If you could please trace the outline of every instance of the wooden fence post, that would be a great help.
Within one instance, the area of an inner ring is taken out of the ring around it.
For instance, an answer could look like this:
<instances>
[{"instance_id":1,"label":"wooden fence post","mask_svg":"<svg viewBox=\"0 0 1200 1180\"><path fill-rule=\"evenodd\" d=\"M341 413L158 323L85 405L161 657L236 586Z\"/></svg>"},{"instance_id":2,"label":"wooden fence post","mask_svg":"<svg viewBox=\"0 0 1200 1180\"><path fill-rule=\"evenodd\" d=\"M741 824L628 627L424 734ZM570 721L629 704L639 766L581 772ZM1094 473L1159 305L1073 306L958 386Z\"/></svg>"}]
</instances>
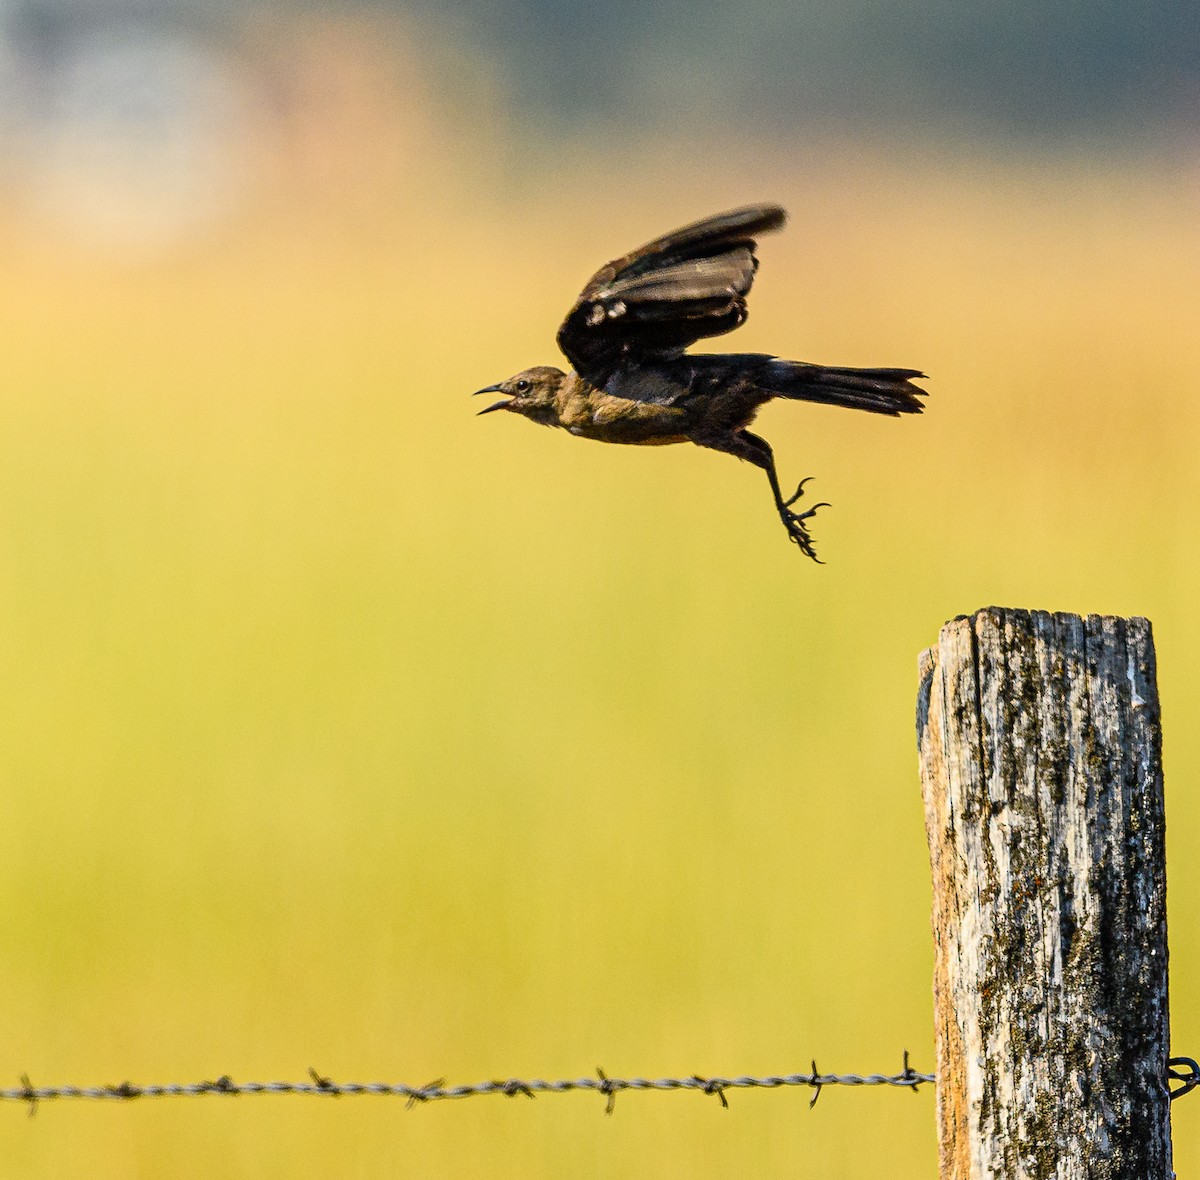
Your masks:
<instances>
[{"instance_id":1,"label":"wooden fence post","mask_svg":"<svg viewBox=\"0 0 1200 1180\"><path fill-rule=\"evenodd\" d=\"M1172 1176L1167 1066L1168 1018L1164 821L1160 723L1153 642L1148 621L989 608L944 625L937 644L921 655L917 722L924 804L933 878L934 981L940 1171L942 1179L1164 1180Z\"/></svg>"}]
</instances>

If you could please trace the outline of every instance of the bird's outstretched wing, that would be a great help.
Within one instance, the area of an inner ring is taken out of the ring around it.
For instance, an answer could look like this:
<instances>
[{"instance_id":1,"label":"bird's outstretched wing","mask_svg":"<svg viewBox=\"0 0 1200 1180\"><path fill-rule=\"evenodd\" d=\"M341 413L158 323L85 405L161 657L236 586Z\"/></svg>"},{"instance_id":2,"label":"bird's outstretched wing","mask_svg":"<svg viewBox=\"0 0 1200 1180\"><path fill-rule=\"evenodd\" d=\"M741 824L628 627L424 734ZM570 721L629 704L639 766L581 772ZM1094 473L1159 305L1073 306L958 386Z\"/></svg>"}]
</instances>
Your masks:
<instances>
[{"instance_id":1,"label":"bird's outstretched wing","mask_svg":"<svg viewBox=\"0 0 1200 1180\"><path fill-rule=\"evenodd\" d=\"M753 205L702 220L659 238L606 265L589 281L558 331L557 342L578 373L594 385L603 386L617 366L630 361L676 355L696 340L727 333L747 318L746 300L759 262L754 253L756 236L782 227L786 214L778 205Z\"/></svg>"}]
</instances>

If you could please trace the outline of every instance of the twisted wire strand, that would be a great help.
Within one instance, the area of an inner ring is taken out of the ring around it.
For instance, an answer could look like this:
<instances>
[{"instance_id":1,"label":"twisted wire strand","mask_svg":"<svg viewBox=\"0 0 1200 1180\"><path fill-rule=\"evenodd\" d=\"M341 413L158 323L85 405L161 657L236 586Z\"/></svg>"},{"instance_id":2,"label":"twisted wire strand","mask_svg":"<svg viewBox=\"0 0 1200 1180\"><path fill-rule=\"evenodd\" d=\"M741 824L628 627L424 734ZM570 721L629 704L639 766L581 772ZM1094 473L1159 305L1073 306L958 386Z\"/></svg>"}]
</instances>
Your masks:
<instances>
[{"instance_id":1,"label":"twisted wire strand","mask_svg":"<svg viewBox=\"0 0 1200 1180\"><path fill-rule=\"evenodd\" d=\"M901 1072L894 1074L821 1074L813 1060L810 1072L779 1075L691 1076L650 1079L609 1077L598 1067L595 1077L553 1080L508 1078L450 1086L442 1078L419 1087L397 1082L337 1082L309 1068L310 1081L235 1082L229 1075L200 1082L138 1085L128 1081L116 1085L84 1086L35 1086L25 1074L19 1087L0 1088L0 1101L27 1103L32 1116L41 1101L70 1100L130 1101L141 1098L192 1097L209 1094L236 1096L268 1094L295 1094L340 1097L375 1095L406 1098L406 1108L422 1103L495 1094L533 1098L538 1094L586 1091L602 1093L606 1100L606 1113L613 1114L617 1094L626 1091L692 1090L717 1097L722 1107L728 1108L727 1091L741 1089L810 1088L813 1093L808 1105L812 1108L826 1086L860 1087L887 1086L914 1090L935 1082L935 1075L912 1070L905 1050ZM1169 1060L1166 1078L1173 1100L1200 1087L1200 1064L1190 1057L1176 1057Z\"/></svg>"},{"instance_id":2,"label":"twisted wire strand","mask_svg":"<svg viewBox=\"0 0 1200 1180\"><path fill-rule=\"evenodd\" d=\"M228 1074L212 1081L139 1085L127 1081L117 1085L81 1086L36 1086L24 1075L20 1087L0 1088L0 1101L27 1102L32 1115L39 1102L68 1099L111 1101L128 1101L140 1098L189 1097L212 1094L237 1096L267 1094L297 1094L342 1097L376 1095L406 1098L408 1107L421 1103L494 1094L534 1098L537 1094L591 1091L605 1095L607 1113L612 1113L617 1094L626 1091L692 1090L715 1096L727 1107L726 1090L758 1088L806 1087L813 1090L811 1107L825 1086L888 1086L914 1089L934 1081L933 1075L912 1071L905 1052L903 1070L896 1074L822 1074L813 1062L811 1072L760 1076L745 1075L705 1077L698 1075L649 1079L610 1077L598 1068L595 1077L553 1080L509 1078L450 1086L442 1078L419 1087L397 1082L337 1082L310 1069L310 1081L235 1082Z\"/></svg>"}]
</instances>

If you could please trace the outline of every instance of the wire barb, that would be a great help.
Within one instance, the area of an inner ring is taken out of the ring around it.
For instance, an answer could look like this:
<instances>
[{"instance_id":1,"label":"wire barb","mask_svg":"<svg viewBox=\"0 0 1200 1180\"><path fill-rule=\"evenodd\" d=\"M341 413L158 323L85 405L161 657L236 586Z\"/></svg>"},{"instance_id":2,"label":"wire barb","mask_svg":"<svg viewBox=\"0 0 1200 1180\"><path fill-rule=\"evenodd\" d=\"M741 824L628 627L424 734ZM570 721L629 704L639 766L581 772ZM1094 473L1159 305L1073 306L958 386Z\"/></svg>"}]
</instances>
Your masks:
<instances>
[{"instance_id":1,"label":"wire barb","mask_svg":"<svg viewBox=\"0 0 1200 1180\"><path fill-rule=\"evenodd\" d=\"M596 1072L600 1080L599 1090L606 1095L606 1115L611 1116L615 1110L615 1101L617 1086L615 1082L607 1077L602 1068L596 1066Z\"/></svg>"},{"instance_id":2,"label":"wire barb","mask_svg":"<svg viewBox=\"0 0 1200 1180\"><path fill-rule=\"evenodd\" d=\"M809 1109L812 1110L815 1106L820 1095L822 1087L822 1083L820 1079L817 1066L814 1058L811 1063L811 1067L812 1071L810 1084L814 1087L814 1092L809 1102Z\"/></svg>"},{"instance_id":3,"label":"wire barb","mask_svg":"<svg viewBox=\"0 0 1200 1180\"><path fill-rule=\"evenodd\" d=\"M206 1081L199 1083L199 1092L208 1092L226 1094L239 1094L247 1091L235 1083L230 1075L226 1074L213 1081Z\"/></svg>"},{"instance_id":4,"label":"wire barb","mask_svg":"<svg viewBox=\"0 0 1200 1180\"><path fill-rule=\"evenodd\" d=\"M724 1091L724 1086L720 1083L720 1079L705 1079L698 1075L693 1075L693 1080L700 1084L706 1094L715 1094L718 1098L723 1109L729 1109L729 1104Z\"/></svg>"},{"instance_id":5,"label":"wire barb","mask_svg":"<svg viewBox=\"0 0 1200 1180\"><path fill-rule=\"evenodd\" d=\"M16 1097L29 1103L28 1115L31 1119L36 1115L39 1097L32 1084L28 1074L21 1074L22 1090L16 1092Z\"/></svg>"},{"instance_id":6,"label":"wire barb","mask_svg":"<svg viewBox=\"0 0 1200 1180\"><path fill-rule=\"evenodd\" d=\"M408 1100L406 1104L406 1109L411 1109L418 1103L424 1103L442 1097L448 1096L444 1090L446 1078L440 1078L426 1084L419 1089L409 1090L405 1087L408 1093Z\"/></svg>"},{"instance_id":7,"label":"wire barb","mask_svg":"<svg viewBox=\"0 0 1200 1180\"><path fill-rule=\"evenodd\" d=\"M333 1083L331 1079L322 1075L314 1068L310 1066L308 1071L313 1083L319 1091L331 1093L336 1097L340 1096L340 1089Z\"/></svg>"}]
</instances>

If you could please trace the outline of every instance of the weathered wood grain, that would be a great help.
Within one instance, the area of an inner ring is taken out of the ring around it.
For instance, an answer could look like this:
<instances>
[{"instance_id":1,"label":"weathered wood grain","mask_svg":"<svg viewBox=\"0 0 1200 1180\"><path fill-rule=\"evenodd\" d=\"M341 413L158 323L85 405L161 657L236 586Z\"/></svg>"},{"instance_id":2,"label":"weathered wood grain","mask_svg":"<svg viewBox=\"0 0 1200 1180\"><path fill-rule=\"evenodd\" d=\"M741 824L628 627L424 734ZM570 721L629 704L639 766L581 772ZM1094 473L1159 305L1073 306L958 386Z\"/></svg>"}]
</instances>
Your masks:
<instances>
[{"instance_id":1,"label":"weathered wood grain","mask_svg":"<svg viewBox=\"0 0 1200 1180\"><path fill-rule=\"evenodd\" d=\"M1152 634L1147 620L990 609L948 623L921 660L917 726L933 886L939 1142L942 1180L1016 1179L1154 1180L1171 1177L1169 1097L1165 1082L1168 1028L1164 815L1159 708Z\"/></svg>"}]
</instances>

